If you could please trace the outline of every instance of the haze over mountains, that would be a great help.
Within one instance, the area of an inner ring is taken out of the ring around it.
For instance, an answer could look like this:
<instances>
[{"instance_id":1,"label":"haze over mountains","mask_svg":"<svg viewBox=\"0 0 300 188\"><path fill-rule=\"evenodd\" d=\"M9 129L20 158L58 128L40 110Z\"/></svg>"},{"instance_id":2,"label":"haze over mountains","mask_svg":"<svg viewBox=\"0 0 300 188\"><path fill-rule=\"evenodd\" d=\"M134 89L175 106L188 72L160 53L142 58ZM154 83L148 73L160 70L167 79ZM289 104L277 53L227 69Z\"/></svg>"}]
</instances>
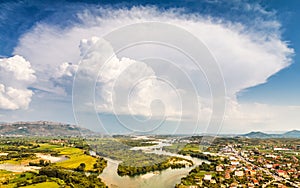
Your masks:
<instances>
[{"instance_id":1,"label":"haze over mountains","mask_svg":"<svg viewBox=\"0 0 300 188\"><path fill-rule=\"evenodd\" d=\"M0 135L7 136L76 136L97 135L101 135L88 129L66 123L55 122L45 121L34 121L32 122L16 122L12 123L0 122ZM300 138L300 130L294 130L279 134L270 134L258 131L253 131L246 134L234 134L230 135L231 136L237 136L249 138ZM220 134L219 136L229 136L229 135L224 135Z\"/></svg>"},{"instance_id":2,"label":"haze over mountains","mask_svg":"<svg viewBox=\"0 0 300 188\"><path fill-rule=\"evenodd\" d=\"M293 131L289 131L281 134L270 134L262 132L252 132L245 134L244 134L240 136L251 138L300 138L300 131L298 130L291 130Z\"/></svg>"},{"instance_id":3,"label":"haze over mountains","mask_svg":"<svg viewBox=\"0 0 300 188\"><path fill-rule=\"evenodd\" d=\"M46 121L35 121L33 122L23 122L5 123L1 123L0 126L0 135L11 136L76 136L93 135L98 134L88 129L73 125L65 123L52 122Z\"/></svg>"}]
</instances>

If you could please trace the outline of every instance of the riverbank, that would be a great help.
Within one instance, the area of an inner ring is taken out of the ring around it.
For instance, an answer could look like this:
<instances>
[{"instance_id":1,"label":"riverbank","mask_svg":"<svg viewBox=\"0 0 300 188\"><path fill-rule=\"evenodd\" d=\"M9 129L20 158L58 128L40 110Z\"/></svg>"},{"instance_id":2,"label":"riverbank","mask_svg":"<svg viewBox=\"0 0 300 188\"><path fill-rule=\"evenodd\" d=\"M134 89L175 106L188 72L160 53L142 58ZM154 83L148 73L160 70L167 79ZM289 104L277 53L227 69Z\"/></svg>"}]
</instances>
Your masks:
<instances>
[{"instance_id":1,"label":"riverbank","mask_svg":"<svg viewBox=\"0 0 300 188\"><path fill-rule=\"evenodd\" d=\"M193 162L193 165L188 167L177 169L173 169L169 168L161 171L149 172L145 174L133 177L125 176L119 176L117 172L118 166L122 161L116 161L106 157L104 158L108 161L107 166L104 170L99 176L109 187L120 188L147 188L151 187L160 188L173 188L176 184L180 182L181 178L187 175L191 169L192 169L196 166L200 165L205 160L202 160L188 156L167 152L161 149L163 148L161 147L169 145L168 140L159 140L155 146L132 147L131 150L140 150L146 153L150 153L174 157L179 157Z\"/></svg>"}]
</instances>

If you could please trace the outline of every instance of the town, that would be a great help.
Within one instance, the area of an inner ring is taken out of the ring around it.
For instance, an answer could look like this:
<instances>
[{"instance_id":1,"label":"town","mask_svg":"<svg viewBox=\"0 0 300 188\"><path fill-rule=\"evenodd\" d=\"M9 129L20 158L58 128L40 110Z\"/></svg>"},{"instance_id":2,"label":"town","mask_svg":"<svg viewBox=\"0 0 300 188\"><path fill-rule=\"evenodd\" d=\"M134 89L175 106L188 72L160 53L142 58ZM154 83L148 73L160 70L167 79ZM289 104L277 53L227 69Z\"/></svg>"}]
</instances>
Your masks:
<instances>
[{"instance_id":1,"label":"town","mask_svg":"<svg viewBox=\"0 0 300 188\"><path fill-rule=\"evenodd\" d=\"M199 152L196 139L188 144L190 149L188 150L181 150L181 153L208 160L208 163L203 163L191 171L187 177L182 178L181 183L176 185L176 187L191 187L189 188L198 187L300 187L300 166L299 162L300 158L300 140L291 138L261 139L257 138L253 139L245 138L217 138L212 146L209 147L208 152Z\"/></svg>"}]
</instances>

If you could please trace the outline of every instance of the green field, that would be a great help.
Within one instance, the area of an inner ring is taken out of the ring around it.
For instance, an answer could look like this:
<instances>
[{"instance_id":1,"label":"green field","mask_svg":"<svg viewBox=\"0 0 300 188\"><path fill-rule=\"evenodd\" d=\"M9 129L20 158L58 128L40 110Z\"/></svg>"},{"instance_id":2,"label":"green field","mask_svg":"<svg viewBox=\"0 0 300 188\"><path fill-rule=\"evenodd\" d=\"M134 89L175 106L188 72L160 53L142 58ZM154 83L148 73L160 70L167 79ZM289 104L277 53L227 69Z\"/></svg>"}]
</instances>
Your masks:
<instances>
[{"instance_id":1,"label":"green field","mask_svg":"<svg viewBox=\"0 0 300 188\"><path fill-rule=\"evenodd\" d=\"M181 151L182 152L190 151L195 152L199 152L201 151L199 145L200 144L180 143L175 143L170 146L165 146L162 148L166 151L172 152L173 153L177 153Z\"/></svg>"},{"instance_id":2,"label":"green field","mask_svg":"<svg viewBox=\"0 0 300 188\"><path fill-rule=\"evenodd\" d=\"M58 188L60 187L57 183L53 182L42 182L44 183L33 184L35 185L24 186L24 188Z\"/></svg>"},{"instance_id":3,"label":"green field","mask_svg":"<svg viewBox=\"0 0 300 188\"><path fill-rule=\"evenodd\" d=\"M75 148L68 148L65 150L61 150L63 151L59 154L67 155L66 156L70 157L69 159L61 162L55 163L56 166L60 166L66 168L71 168L73 169L77 167L82 163L85 163L86 167L85 170L92 170L93 168L93 166L96 162L96 158L88 155L85 155L83 151L79 149Z\"/></svg>"},{"instance_id":4,"label":"green field","mask_svg":"<svg viewBox=\"0 0 300 188\"><path fill-rule=\"evenodd\" d=\"M6 176L10 176L12 173L12 172L4 170L0 170L0 177L2 178Z\"/></svg>"},{"instance_id":5,"label":"green field","mask_svg":"<svg viewBox=\"0 0 300 188\"><path fill-rule=\"evenodd\" d=\"M105 184L97 177L97 173L101 173L106 166L106 161L102 158L91 156L87 153L89 149L88 145L83 142L82 139L70 138L65 139L63 144L53 144L51 140L59 140L54 138L37 138L29 140L26 140L14 138L2 138L0 141L0 151L4 153L9 153L6 155L0 156L0 163L10 163L22 165L38 166L42 169L29 172L18 173L0 170L0 187L4 188L29 187L30 188L34 187L41 188L45 187L49 188L68 187L76 186L74 187L91 187L92 185L96 187L105 187ZM55 156L65 156L67 159L60 162L52 163L47 162L47 158L43 159L36 157L37 152L38 153ZM94 173L86 177L84 171L88 171Z\"/></svg>"},{"instance_id":6,"label":"green field","mask_svg":"<svg viewBox=\"0 0 300 188\"><path fill-rule=\"evenodd\" d=\"M200 152L201 151L200 148L199 144L186 144L184 148L181 150L185 151L189 151Z\"/></svg>"},{"instance_id":7,"label":"green field","mask_svg":"<svg viewBox=\"0 0 300 188\"><path fill-rule=\"evenodd\" d=\"M64 161L55 163L54 165L57 166L61 166L59 167L74 169L78 167L81 163L85 163L86 165L85 171L86 170L92 170L93 168L93 166L96 162L96 158L85 154L83 150L78 148L65 147L57 145L45 144L41 144L38 150L49 150L58 152L59 155L64 155L70 158Z\"/></svg>"},{"instance_id":8,"label":"green field","mask_svg":"<svg viewBox=\"0 0 300 188\"><path fill-rule=\"evenodd\" d=\"M8 171L4 170L0 170L0 187L2 187L1 182L8 178L12 177L16 174L15 173Z\"/></svg>"}]
</instances>

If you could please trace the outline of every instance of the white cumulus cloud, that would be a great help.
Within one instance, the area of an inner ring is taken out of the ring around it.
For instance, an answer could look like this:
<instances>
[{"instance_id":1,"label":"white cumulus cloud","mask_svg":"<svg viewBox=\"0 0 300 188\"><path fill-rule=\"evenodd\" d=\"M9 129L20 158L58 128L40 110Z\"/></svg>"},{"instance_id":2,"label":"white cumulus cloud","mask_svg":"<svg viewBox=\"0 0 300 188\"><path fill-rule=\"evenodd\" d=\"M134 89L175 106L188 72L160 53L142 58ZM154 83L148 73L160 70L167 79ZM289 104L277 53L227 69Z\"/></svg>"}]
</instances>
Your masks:
<instances>
[{"instance_id":1,"label":"white cumulus cloud","mask_svg":"<svg viewBox=\"0 0 300 188\"><path fill-rule=\"evenodd\" d=\"M34 93L30 90L22 89L18 89L11 87L5 87L5 85L1 84L0 85L0 109L12 110L23 109L27 109L30 102L31 102L31 98L33 94Z\"/></svg>"},{"instance_id":2,"label":"white cumulus cloud","mask_svg":"<svg viewBox=\"0 0 300 188\"><path fill-rule=\"evenodd\" d=\"M85 39L81 41L81 52L84 52L79 70L76 75L78 79L86 80L87 82L81 81L82 85L76 85L76 87L84 88L90 77L96 79L96 85L91 85L96 89L96 109L100 112L106 112L120 114L126 114L148 116L160 116L175 117L181 114L181 105L177 95L180 91L157 79L155 72L150 66L143 62L124 57L120 59L116 56L110 44L105 40L94 37L89 40ZM160 108L163 107L154 102L160 100L166 107L165 114L160 114L161 112ZM112 57L107 62L106 59L110 56ZM94 88L89 89L93 92ZM83 100L87 99L84 95ZM89 92L87 89L85 92Z\"/></svg>"},{"instance_id":3,"label":"white cumulus cloud","mask_svg":"<svg viewBox=\"0 0 300 188\"><path fill-rule=\"evenodd\" d=\"M55 73L55 77L58 78L65 76L72 77L76 72L78 68L78 65L66 62L65 62L60 65Z\"/></svg>"},{"instance_id":4,"label":"white cumulus cloud","mask_svg":"<svg viewBox=\"0 0 300 188\"><path fill-rule=\"evenodd\" d=\"M0 109L11 110L23 109L27 109L31 101L31 97L33 96L33 92L27 88L31 84L36 81L36 76L34 75L35 71L31 67L31 63L27 61L21 56L17 55L12 57L0 59Z\"/></svg>"}]
</instances>

